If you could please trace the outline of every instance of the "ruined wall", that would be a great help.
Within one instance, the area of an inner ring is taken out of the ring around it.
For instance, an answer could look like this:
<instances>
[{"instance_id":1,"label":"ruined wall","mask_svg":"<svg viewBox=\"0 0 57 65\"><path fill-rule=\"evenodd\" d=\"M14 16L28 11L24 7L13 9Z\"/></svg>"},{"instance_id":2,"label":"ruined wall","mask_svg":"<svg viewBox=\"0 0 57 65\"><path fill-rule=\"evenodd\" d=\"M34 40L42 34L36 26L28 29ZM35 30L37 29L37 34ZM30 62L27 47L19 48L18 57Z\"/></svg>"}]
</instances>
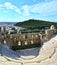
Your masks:
<instances>
[{"instance_id":1,"label":"ruined wall","mask_svg":"<svg viewBox=\"0 0 57 65\"><path fill-rule=\"evenodd\" d=\"M19 45L22 46L32 44L41 44L41 42L40 35L38 34L14 34L16 35L12 35L12 36L9 40L7 37L7 44L11 46L15 46Z\"/></svg>"},{"instance_id":2,"label":"ruined wall","mask_svg":"<svg viewBox=\"0 0 57 65\"><path fill-rule=\"evenodd\" d=\"M9 38L7 37L5 33L4 34L3 36L2 34L2 40L1 38L2 42L2 43L6 44L11 47L12 46L19 46L17 45L22 46L26 45L35 44L42 45L43 42L51 38L52 36L52 34L53 36L56 30L53 25L52 27L51 25L51 28L47 30L45 30L45 34L42 35L38 33L29 33L25 34L27 33L23 34L10 34Z\"/></svg>"},{"instance_id":3,"label":"ruined wall","mask_svg":"<svg viewBox=\"0 0 57 65\"><path fill-rule=\"evenodd\" d=\"M45 33L46 39L50 39L56 32L56 29L53 24L50 28L51 29L46 30Z\"/></svg>"}]
</instances>

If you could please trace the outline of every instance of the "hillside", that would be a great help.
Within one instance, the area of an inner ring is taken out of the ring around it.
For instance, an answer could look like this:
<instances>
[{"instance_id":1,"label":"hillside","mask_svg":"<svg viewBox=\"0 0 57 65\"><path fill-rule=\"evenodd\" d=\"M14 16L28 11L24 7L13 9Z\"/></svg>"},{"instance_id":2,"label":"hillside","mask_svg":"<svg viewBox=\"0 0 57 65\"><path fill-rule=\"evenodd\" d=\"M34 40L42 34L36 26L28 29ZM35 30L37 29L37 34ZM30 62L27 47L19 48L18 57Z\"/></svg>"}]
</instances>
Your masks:
<instances>
[{"instance_id":1,"label":"hillside","mask_svg":"<svg viewBox=\"0 0 57 65\"><path fill-rule=\"evenodd\" d=\"M40 20L29 19L31 20L22 21L24 22L19 22L14 25L23 27L27 28L31 28L29 29L34 28L39 28L50 27L51 25L55 25L57 28L57 23L56 22L52 22Z\"/></svg>"}]
</instances>

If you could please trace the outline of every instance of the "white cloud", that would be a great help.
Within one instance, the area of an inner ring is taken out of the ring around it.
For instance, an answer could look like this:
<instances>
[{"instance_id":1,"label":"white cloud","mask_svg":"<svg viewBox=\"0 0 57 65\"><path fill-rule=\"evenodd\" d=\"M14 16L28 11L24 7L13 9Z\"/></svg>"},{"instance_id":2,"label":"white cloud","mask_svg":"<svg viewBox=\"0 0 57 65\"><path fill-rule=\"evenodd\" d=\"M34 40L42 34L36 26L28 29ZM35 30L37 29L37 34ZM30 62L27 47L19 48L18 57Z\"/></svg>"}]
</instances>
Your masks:
<instances>
[{"instance_id":1,"label":"white cloud","mask_svg":"<svg viewBox=\"0 0 57 65\"><path fill-rule=\"evenodd\" d=\"M40 3L31 7L31 12L36 13L38 13L42 15L49 15L53 13L54 14L57 10L57 1L50 1L52 2L48 2Z\"/></svg>"},{"instance_id":2,"label":"white cloud","mask_svg":"<svg viewBox=\"0 0 57 65\"><path fill-rule=\"evenodd\" d=\"M29 16L30 15L29 6L25 5L22 7L23 11L23 15L25 16Z\"/></svg>"},{"instance_id":3,"label":"white cloud","mask_svg":"<svg viewBox=\"0 0 57 65\"><path fill-rule=\"evenodd\" d=\"M4 6L0 4L0 7L2 7Z\"/></svg>"},{"instance_id":4,"label":"white cloud","mask_svg":"<svg viewBox=\"0 0 57 65\"><path fill-rule=\"evenodd\" d=\"M0 9L3 9L3 5L1 3L0 5Z\"/></svg>"},{"instance_id":5,"label":"white cloud","mask_svg":"<svg viewBox=\"0 0 57 65\"><path fill-rule=\"evenodd\" d=\"M20 10L17 8L16 7L15 11L20 14L21 14Z\"/></svg>"},{"instance_id":6,"label":"white cloud","mask_svg":"<svg viewBox=\"0 0 57 65\"><path fill-rule=\"evenodd\" d=\"M22 7L25 13L26 14L30 14L30 12L35 13L39 15L45 16L52 15L56 14L57 12L57 1L55 0L52 1L44 2L37 4L35 4L31 6L27 5L25 5Z\"/></svg>"},{"instance_id":7,"label":"white cloud","mask_svg":"<svg viewBox=\"0 0 57 65\"><path fill-rule=\"evenodd\" d=\"M9 2L5 2L7 3L4 3L4 6L10 9L16 9L17 7L13 5Z\"/></svg>"},{"instance_id":8,"label":"white cloud","mask_svg":"<svg viewBox=\"0 0 57 65\"><path fill-rule=\"evenodd\" d=\"M14 5L13 4L9 2L5 2L5 3L1 5L0 3L0 8L3 8L1 7L8 9L13 10L18 13L20 14L21 13L19 8Z\"/></svg>"},{"instance_id":9,"label":"white cloud","mask_svg":"<svg viewBox=\"0 0 57 65\"><path fill-rule=\"evenodd\" d=\"M52 0L50 1L46 0L46 2L43 2L36 4L29 6L31 5L23 5L20 9L14 5L10 2L5 2L4 4L0 4L0 9L3 8L9 9L14 11L20 14L21 14L21 11L19 10L23 10L22 13L23 16L30 16L32 12L33 13L38 14L38 16L44 16L55 15L57 12L57 0Z\"/></svg>"}]
</instances>

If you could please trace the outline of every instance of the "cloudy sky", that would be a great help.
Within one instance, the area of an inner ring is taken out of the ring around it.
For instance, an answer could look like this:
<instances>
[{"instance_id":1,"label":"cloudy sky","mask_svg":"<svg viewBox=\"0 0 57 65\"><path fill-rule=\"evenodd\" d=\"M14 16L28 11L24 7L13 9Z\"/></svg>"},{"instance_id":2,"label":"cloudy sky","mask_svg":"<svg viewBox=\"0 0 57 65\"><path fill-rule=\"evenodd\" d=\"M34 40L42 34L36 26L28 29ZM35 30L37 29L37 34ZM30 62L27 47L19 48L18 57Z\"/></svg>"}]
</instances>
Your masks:
<instances>
[{"instance_id":1,"label":"cloudy sky","mask_svg":"<svg viewBox=\"0 0 57 65\"><path fill-rule=\"evenodd\" d=\"M35 19L44 20L57 22L57 0L0 0L0 21L3 22L1 21L13 22L17 22L26 20L31 19Z\"/></svg>"}]
</instances>

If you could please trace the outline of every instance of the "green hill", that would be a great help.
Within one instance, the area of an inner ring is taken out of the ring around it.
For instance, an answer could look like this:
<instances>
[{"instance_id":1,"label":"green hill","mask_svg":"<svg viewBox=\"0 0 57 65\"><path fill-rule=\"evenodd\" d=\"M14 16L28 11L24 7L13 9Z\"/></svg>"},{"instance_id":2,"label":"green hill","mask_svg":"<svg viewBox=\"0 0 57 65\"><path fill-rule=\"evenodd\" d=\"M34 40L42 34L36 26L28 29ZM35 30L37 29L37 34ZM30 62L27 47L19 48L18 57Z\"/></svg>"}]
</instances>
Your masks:
<instances>
[{"instance_id":1,"label":"green hill","mask_svg":"<svg viewBox=\"0 0 57 65\"><path fill-rule=\"evenodd\" d=\"M52 22L40 20L29 19L31 20L22 21L24 22L19 22L14 25L24 27L26 28L31 29L37 28L36 29L40 28L39 29L46 27L51 27L49 26L53 25L57 27L57 22Z\"/></svg>"}]
</instances>

